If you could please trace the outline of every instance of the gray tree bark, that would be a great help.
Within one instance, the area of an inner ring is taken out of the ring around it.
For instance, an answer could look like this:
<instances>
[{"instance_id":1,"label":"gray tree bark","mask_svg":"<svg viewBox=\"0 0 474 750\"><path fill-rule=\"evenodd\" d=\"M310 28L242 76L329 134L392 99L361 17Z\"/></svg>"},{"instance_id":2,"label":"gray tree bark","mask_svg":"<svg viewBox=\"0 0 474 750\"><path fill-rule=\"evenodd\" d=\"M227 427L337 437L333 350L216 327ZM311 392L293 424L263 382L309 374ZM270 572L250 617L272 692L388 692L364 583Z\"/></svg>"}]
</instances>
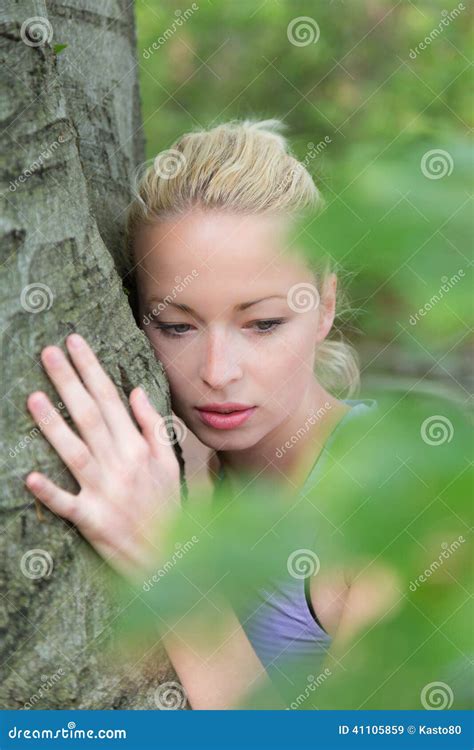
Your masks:
<instances>
[{"instance_id":1,"label":"gray tree bark","mask_svg":"<svg viewBox=\"0 0 474 750\"><path fill-rule=\"evenodd\" d=\"M138 92L133 5L126 0L58 0L54 2L9 1L0 14L0 32L2 65L1 136L2 245L1 298L3 379L0 526L0 708L157 708L155 693L160 683L177 679L159 643L135 659L120 654L111 626L123 612L110 590L106 564L72 526L38 505L23 484L27 474L37 468L66 489L78 491L78 486L32 420L25 406L28 394L40 388L61 408L58 396L42 368L39 357L42 347L54 343L62 347L69 332L77 331L86 337L115 383L125 404L131 388L143 384L159 412L170 415L170 399L164 372L134 320L123 286L123 219L130 196L131 173L144 155ZM72 426L66 408L60 411ZM177 448L184 483L183 461Z\"/></svg>"}]
</instances>

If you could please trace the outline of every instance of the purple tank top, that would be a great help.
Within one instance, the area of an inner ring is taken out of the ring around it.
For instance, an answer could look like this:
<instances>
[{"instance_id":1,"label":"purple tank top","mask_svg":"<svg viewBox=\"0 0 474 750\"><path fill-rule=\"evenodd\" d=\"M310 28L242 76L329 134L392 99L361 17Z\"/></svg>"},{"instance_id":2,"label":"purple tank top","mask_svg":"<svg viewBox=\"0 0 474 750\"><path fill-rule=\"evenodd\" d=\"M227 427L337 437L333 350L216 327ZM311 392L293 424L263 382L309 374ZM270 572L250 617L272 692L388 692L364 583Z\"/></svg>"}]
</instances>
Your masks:
<instances>
[{"instance_id":1,"label":"purple tank top","mask_svg":"<svg viewBox=\"0 0 474 750\"><path fill-rule=\"evenodd\" d=\"M257 589L253 600L247 609L239 609L237 615L250 642L267 672L282 671L293 661L307 658L312 672L318 661L322 661L331 643L332 639L315 618L309 602L309 594L307 590L308 578L293 578L289 572L285 578L269 582L267 587ZM352 407L341 419L331 433L302 487L299 494L304 494L316 484L336 434L348 420L377 407L377 403L374 399L359 400L347 399L343 401ZM313 548L313 531L302 529L299 541L301 548ZM223 479L223 471L218 478Z\"/></svg>"}]
</instances>

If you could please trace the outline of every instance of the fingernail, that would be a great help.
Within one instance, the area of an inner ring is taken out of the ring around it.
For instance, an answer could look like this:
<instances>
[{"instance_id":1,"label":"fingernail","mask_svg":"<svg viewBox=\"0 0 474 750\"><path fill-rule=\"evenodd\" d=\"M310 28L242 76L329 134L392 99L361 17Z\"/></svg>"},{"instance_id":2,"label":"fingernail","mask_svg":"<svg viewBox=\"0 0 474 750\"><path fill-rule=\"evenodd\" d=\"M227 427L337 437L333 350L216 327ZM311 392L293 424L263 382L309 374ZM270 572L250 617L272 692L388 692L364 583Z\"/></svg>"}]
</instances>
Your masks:
<instances>
[{"instance_id":1,"label":"fingernail","mask_svg":"<svg viewBox=\"0 0 474 750\"><path fill-rule=\"evenodd\" d=\"M36 474L31 474L29 475L28 475L25 481L28 486L37 487L41 484L41 479L40 475Z\"/></svg>"},{"instance_id":2,"label":"fingernail","mask_svg":"<svg viewBox=\"0 0 474 750\"><path fill-rule=\"evenodd\" d=\"M60 349L56 346L48 347L46 353L44 348L43 351L43 357L45 357L47 365L52 363L53 365L58 364L62 361L62 353Z\"/></svg>"},{"instance_id":3,"label":"fingernail","mask_svg":"<svg viewBox=\"0 0 474 750\"><path fill-rule=\"evenodd\" d=\"M45 393L37 391L30 394L27 398L27 408L31 407L35 408L43 406L47 403L47 397Z\"/></svg>"},{"instance_id":4,"label":"fingernail","mask_svg":"<svg viewBox=\"0 0 474 750\"><path fill-rule=\"evenodd\" d=\"M78 349L83 345L83 341L81 336L79 334L75 333L73 334L72 334L68 337L68 341L73 348Z\"/></svg>"},{"instance_id":5,"label":"fingernail","mask_svg":"<svg viewBox=\"0 0 474 750\"><path fill-rule=\"evenodd\" d=\"M149 404L149 400L146 393L142 387L139 387L139 396L143 403Z\"/></svg>"}]
</instances>

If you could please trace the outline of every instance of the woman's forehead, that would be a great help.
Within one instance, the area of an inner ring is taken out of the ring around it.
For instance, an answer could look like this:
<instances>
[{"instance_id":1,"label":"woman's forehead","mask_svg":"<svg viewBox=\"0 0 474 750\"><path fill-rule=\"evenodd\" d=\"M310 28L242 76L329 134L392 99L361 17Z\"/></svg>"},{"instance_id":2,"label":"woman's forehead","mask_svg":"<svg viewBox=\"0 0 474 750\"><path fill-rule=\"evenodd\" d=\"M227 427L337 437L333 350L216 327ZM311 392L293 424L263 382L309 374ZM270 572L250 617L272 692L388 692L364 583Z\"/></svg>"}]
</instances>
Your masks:
<instances>
[{"instance_id":1,"label":"woman's forehead","mask_svg":"<svg viewBox=\"0 0 474 750\"><path fill-rule=\"evenodd\" d=\"M161 277L183 272L190 272L194 269L206 275L206 270L217 278L243 277L249 280L262 276L272 277L276 274L301 274L307 267L301 254L289 243L286 222L274 216L225 214L217 212L193 213L152 225L145 225L137 234L135 245L135 260L144 271Z\"/></svg>"}]
</instances>

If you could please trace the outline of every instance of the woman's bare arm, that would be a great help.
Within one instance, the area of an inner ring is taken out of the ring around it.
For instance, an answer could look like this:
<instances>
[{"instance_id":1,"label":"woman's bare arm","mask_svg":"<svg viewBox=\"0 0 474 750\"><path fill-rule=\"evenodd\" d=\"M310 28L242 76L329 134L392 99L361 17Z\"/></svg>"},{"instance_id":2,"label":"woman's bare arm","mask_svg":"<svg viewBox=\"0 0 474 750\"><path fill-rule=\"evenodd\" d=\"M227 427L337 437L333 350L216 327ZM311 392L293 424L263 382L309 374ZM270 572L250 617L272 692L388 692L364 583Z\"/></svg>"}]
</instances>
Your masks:
<instances>
[{"instance_id":1,"label":"woman's bare arm","mask_svg":"<svg viewBox=\"0 0 474 750\"><path fill-rule=\"evenodd\" d=\"M284 708L282 700L275 690L235 614L229 606L223 603L212 624L212 641L199 629L199 625L190 620L185 625L175 629L165 636L163 641L168 654L184 688L191 707L195 709L223 709L254 708L248 704L248 699L254 691L264 688L266 701L274 709Z\"/></svg>"},{"instance_id":2,"label":"woman's bare arm","mask_svg":"<svg viewBox=\"0 0 474 750\"><path fill-rule=\"evenodd\" d=\"M332 641L325 664L329 667L333 657L337 660L341 660L347 651L363 632L396 609L402 597L402 582L392 567L377 561L368 564L364 567L360 566L356 569L347 570L334 578L337 582L332 591L333 598L330 602L330 595L325 597L325 610L322 624L332 637ZM315 612L319 615L318 592L323 588L311 585L311 601ZM341 580L345 582L342 587Z\"/></svg>"},{"instance_id":3,"label":"woman's bare arm","mask_svg":"<svg viewBox=\"0 0 474 750\"><path fill-rule=\"evenodd\" d=\"M231 607L224 601L220 599L218 608L212 611L212 640L204 636L209 625L189 620L182 625L169 631L163 638L164 645L183 686L188 700L193 709L237 709L254 690L264 689L267 700L275 709L283 708L282 700L273 687L244 630ZM219 470L219 460L213 450L208 455L207 471L213 489ZM245 703L244 708L252 707Z\"/></svg>"}]
</instances>

